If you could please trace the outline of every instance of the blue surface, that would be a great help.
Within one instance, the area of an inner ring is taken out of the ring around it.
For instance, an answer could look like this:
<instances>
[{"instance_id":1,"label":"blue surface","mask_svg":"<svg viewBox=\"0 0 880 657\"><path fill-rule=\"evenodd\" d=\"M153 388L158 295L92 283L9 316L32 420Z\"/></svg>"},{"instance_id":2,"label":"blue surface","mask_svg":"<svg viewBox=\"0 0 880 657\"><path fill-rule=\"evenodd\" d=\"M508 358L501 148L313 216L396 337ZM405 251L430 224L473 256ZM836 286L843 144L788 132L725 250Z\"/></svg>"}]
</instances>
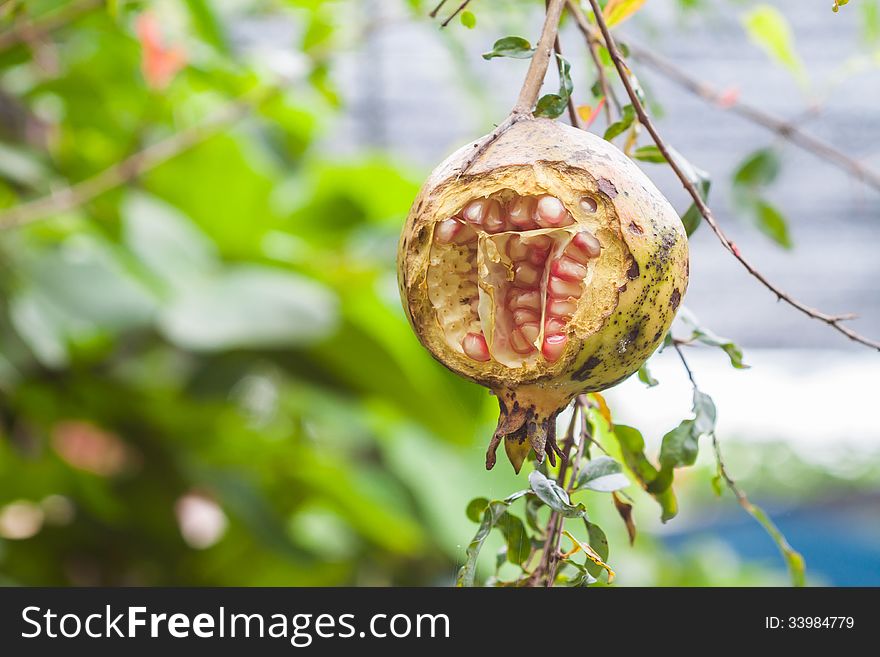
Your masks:
<instances>
[{"instance_id":1,"label":"blue surface","mask_svg":"<svg viewBox=\"0 0 880 657\"><path fill-rule=\"evenodd\" d=\"M765 509L793 547L802 554L807 564L807 574L833 586L880 586L880 499L843 499L832 503L785 510ZM728 517L696 526L689 530L661 537L663 542L673 552L682 552L697 539L710 537L725 542L745 561L783 570L785 566L775 544L759 524L743 513L738 517Z\"/></svg>"}]
</instances>

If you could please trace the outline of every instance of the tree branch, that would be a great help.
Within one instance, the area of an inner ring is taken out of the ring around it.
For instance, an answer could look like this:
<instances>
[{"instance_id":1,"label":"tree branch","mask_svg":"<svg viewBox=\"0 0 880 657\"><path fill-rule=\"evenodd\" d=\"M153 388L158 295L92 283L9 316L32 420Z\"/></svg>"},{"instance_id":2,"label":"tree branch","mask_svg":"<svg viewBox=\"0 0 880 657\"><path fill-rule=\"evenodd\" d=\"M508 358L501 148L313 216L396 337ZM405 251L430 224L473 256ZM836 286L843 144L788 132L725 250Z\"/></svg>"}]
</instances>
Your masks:
<instances>
[{"instance_id":1,"label":"tree branch","mask_svg":"<svg viewBox=\"0 0 880 657\"><path fill-rule=\"evenodd\" d=\"M716 107L732 113L773 132L783 139L851 174L866 184L880 191L880 173L842 152L830 144L800 129L793 123L779 118L754 105L741 101L728 99L714 87L692 76L668 60L640 46L628 42L630 52L633 57L693 94Z\"/></svg>"},{"instance_id":2,"label":"tree branch","mask_svg":"<svg viewBox=\"0 0 880 657\"><path fill-rule=\"evenodd\" d=\"M92 177L75 184L58 189L43 197L13 207L0 213L0 229L8 229L22 226L79 207L106 192L122 185L193 147L229 127L247 115L253 106L269 98L280 90L273 88L249 100L238 100L222 108L199 124L189 127L114 164Z\"/></svg>"},{"instance_id":3,"label":"tree branch","mask_svg":"<svg viewBox=\"0 0 880 657\"><path fill-rule=\"evenodd\" d=\"M770 281L748 260L741 254L737 246L722 230L710 209L703 199L696 187L683 170L677 159L660 135L635 91L629 76L629 70L620 53L601 12L597 0L589 0L609 53L622 83L641 124L647 129L656 145L691 197L698 210L724 247L739 261L748 272L775 295L779 301L783 301L809 317L827 324L853 341L880 351L880 342L865 337L840 323L853 315L831 315L811 307L796 299Z\"/></svg>"},{"instance_id":4,"label":"tree branch","mask_svg":"<svg viewBox=\"0 0 880 657\"><path fill-rule=\"evenodd\" d=\"M609 84L605 70L597 51L598 40L584 14L574 0L568 0L568 12L574 17L576 25L583 35L586 41L588 51L596 69L601 90L606 99L605 108L606 122L610 125L612 121L611 104L619 116L621 107L613 88Z\"/></svg>"},{"instance_id":5,"label":"tree branch","mask_svg":"<svg viewBox=\"0 0 880 657\"><path fill-rule=\"evenodd\" d=\"M26 19L21 22L10 30L0 34L0 52L3 52L19 44L39 38L63 26L100 7L104 4L104 0L81 0L69 4L57 11L33 21Z\"/></svg>"},{"instance_id":6,"label":"tree branch","mask_svg":"<svg viewBox=\"0 0 880 657\"><path fill-rule=\"evenodd\" d=\"M436 18L437 15L440 10L445 4L447 0L440 0L439 4L428 14L432 18Z\"/></svg>"},{"instance_id":7,"label":"tree branch","mask_svg":"<svg viewBox=\"0 0 880 657\"><path fill-rule=\"evenodd\" d=\"M553 51L554 44L557 34L563 6L566 0L550 0L547 4L545 19L541 35L538 42L516 104L512 112L530 115L539 95Z\"/></svg>"},{"instance_id":8,"label":"tree branch","mask_svg":"<svg viewBox=\"0 0 880 657\"><path fill-rule=\"evenodd\" d=\"M454 12L441 23L441 28L445 28L457 15L467 7L471 0L464 0L454 11ZM443 3L441 2L440 7Z\"/></svg>"},{"instance_id":9,"label":"tree branch","mask_svg":"<svg viewBox=\"0 0 880 657\"><path fill-rule=\"evenodd\" d=\"M713 429L711 436L716 461L717 473L735 497L739 505L762 526L774 541L786 562L794 586L804 586L804 571L805 567L803 557L790 545L785 537L768 515L759 507L753 504L735 481L729 474L723 459L717 434ZM673 345L681 360L695 393L699 390L692 371L677 341L673 341Z\"/></svg>"},{"instance_id":10,"label":"tree branch","mask_svg":"<svg viewBox=\"0 0 880 657\"><path fill-rule=\"evenodd\" d=\"M494 131L473 145L474 150L459 171L459 177L468 171L474 163L488 148L492 144L513 125L520 121L532 118L532 110L536 102L548 68L550 58L553 54L555 41L563 6L566 0L549 0L541 34L533 55L517 101L511 112L502 123L498 125Z\"/></svg>"}]
</instances>

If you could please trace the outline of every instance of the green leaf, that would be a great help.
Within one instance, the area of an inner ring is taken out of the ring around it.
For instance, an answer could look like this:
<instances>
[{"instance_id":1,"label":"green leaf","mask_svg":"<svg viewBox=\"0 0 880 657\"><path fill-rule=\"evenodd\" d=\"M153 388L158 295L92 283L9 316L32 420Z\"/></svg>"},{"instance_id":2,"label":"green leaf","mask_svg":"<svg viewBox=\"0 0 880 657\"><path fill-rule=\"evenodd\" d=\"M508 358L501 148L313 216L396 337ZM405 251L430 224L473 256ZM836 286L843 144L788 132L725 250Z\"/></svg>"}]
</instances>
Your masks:
<instances>
[{"instance_id":1,"label":"green leaf","mask_svg":"<svg viewBox=\"0 0 880 657\"><path fill-rule=\"evenodd\" d=\"M609 554L609 544L606 536L603 530L597 525L590 522L584 517L584 522L588 535L588 543L598 555L602 561L607 562ZM592 576L597 578L605 569L588 559L584 565L586 569Z\"/></svg>"},{"instance_id":2,"label":"green leaf","mask_svg":"<svg viewBox=\"0 0 880 657\"><path fill-rule=\"evenodd\" d=\"M558 94L547 94L541 97L538 101L534 112L534 116L541 116L549 118L556 118L565 112L570 97L573 89L573 85L570 74L570 63L562 57L557 54L557 62L560 80L560 88Z\"/></svg>"},{"instance_id":3,"label":"green leaf","mask_svg":"<svg viewBox=\"0 0 880 657\"><path fill-rule=\"evenodd\" d=\"M479 554L486 539L495 525L507 512L507 508L516 500L530 492L526 490L521 490L502 500L496 500L489 502L483 513L481 524L466 551L466 561L459 571L456 582L456 586L463 587L472 587L475 582L477 561Z\"/></svg>"},{"instance_id":4,"label":"green leaf","mask_svg":"<svg viewBox=\"0 0 880 657\"><path fill-rule=\"evenodd\" d=\"M670 486L671 478L667 482L668 474L661 474L650 462L644 454L645 443L641 434L637 429L623 425L615 425L613 431L627 466L633 473L642 486L652 495L661 507L661 520L665 522L677 515L677 500Z\"/></svg>"},{"instance_id":5,"label":"green leaf","mask_svg":"<svg viewBox=\"0 0 880 657\"><path fill-rule=\"evenodd\" d=\"M793 34L787 19L781 11L770 5L761 4L748 11L743 18L743 24L751 40L759 47L774 61L782 66L791 73L801 85L806 85L808 80L804 66L795 48Z\"/></svg>"},{"instance_id":6,"label":"green leaf","mask_svg":"<svg viewBox=\"0 0 880 657\"><path fill-rule=\"evenodd\" d=\"M185 288L212 275L220 269L220 260L215 245L180 211L155 197L139 192L131 192L126 197L121 208L124 242L157 280L162 281L170 289Z\"/></svg>"},{"instance_id":7,"label":"green leaf","mask_svg":"<svg viewBox=\"0 0 880 657\"><path fill-rule=\"evenodd\" d=\"M693 313L688 309L683 307L679 309L678 318L683 324L691 329L691 334L687 341L695 341L708 346L719 347L725 352L729 359L732 366L737 369L747 369L750 367L743 362L743 353L741 348L729 339L719 336L707 328L700 325L699 321Z\"/></svg>"},{"instance_id":8,"label":"green leaf","mask_svg":"<svg viewBox=\"0 0 880 657\"><path fill-rule=\"evenodd\" d=\"M529 42L525 38L514 36L508 36L497 40L493 46L492 50L482 55L484 59L489 60L496 57L506 57L523 59L530 58L534 52L534 50Z\"/></svg>"},{"instance_id":9,"label":"green leaf","mask_svg":"<svg viewBox=\"0 0 880 657\"><path fill-rule=\"evenodd\" d=\"M589 573L586 566L578 563L572 559L566 558L561 561L577 570L577 575L566 582L567 586L574 587L586 587L597 582L599 580L590 573ZM587 560L587 564L591 564L601 572L604 569Z\"/></svg>"},{"instance_id":10,"label":"green leaf","mask_svg":"<svg viewBox=\"0 0 880 657\"><path fill-rule=\"evenodd\" d=\"M528 558L531 553L531 542L522 521L516 516L508 512L506 512L499 517L496 525L503 535L507 546L506 555L509 562L517 565L521 564Z\"/></svg>"},{"instance_id":11,"label":"green leaf","mask_svg":"<svg viewBox=\"0 0 880 657\"><path fill-rule=\"evenodd\" d=\"M836 13L838 12L840 7L848 4L850 0L834 0L834 4L832 8L832 12Z\"/></svg>"},{"instance_id":12,"label":"green leaf","mask_svg":"<svg viewBox=\"0 0 880 657\"><path fill-rule=\"evenodd\" d=\"M645 384L649 387L653 387L659 384L659 383L652 375L648 367L647 363L644 363L639 369L637 374L639 381Z\"/></svg>"},{"instance_id":13,"label":"green leaf","mask_svg":"<svg viewBox=\"0 0 880 657\"><path fill-rule=\"evenodd\" d=\"M780 246L786 249L791 249L793 245L789 232L787 222L785 218L777 208L763 199L758 199L755 204L756 220L759 230Z\"/></svg>"},{"instance_id":14,"label":"green leaf","mask_svg":"<svg viewBox=\"0 0 880 657\"><path fill-rule=\"evenodd\" d=\"M529 496L526 501L525 505L526 509L526 517L527 523L533 530L539 534L543 534L544 530L539 521L538 513L544 505L536 496Z\"/></svg>"},{"instance_id":15,"label":"green leaf","mask_svg":"<svg viewBox=\"0 0 880 657\"><path fill-rule=\"evenodd\" d=\"M50 182L50 176L49 169L35 153L23 148L0 142L0 178L5 179L17 184L39 189L46 183Z\"/></svg>"},{"instance_id":16,"label":"green leaf","mask_svg":"<svg viewBox=\"0 0 880 657\"><path fill-rule=\"evenodd\" d=\"M582 503L575 506L571 504L569 497L565 490L554 481L535 469L529 475L529 483L532 489L539 499L554 511L558 512L564 517L584 517L587 512Z\"/></svg>"},{"instance_id":17,"label":"green leaf","mask_svg":"<svg viewBox=\"0 0 880 657\"><path fill-rule=\"evenodd\" d=\"M576 485L577 490L587 489L599 492L612 492L629 486L630 482L622 472L622 466L612 458L607 456L600 456L587 462L578 474Z\"/></svg>"},{"instance_id":18,"label":"green leaf","mask_svg":"<svg viewBox=\"0 0 880 657\"><path fill-rule=\"evenodd\" d=\"M474 522L481 522L483 514L489 504L489 500L486 498L479 497L481 498L476 498L470 501L466 508L466 514L469 519Z\"/></svg>"},{"instance_id":19,"label":"green leaf","mask_svg":"<svg viewBox=\"0 0 880 657\"><path fill-rule=\"evenodd\" d=\"M695 422L691 419L683 421L675 428L663 436L660 455L660 461L662 469L671 470L675 468L694 465L698 452L698 439L700 435L695 429Z\"/></svg>"},{"instance_id":20,"label":"green leaf","mask_svg":"<svg viewBox=\"0 0 880 657\"><path fill-rule=\"evenodd\" d=\"M757 188L769 185L777 178L781 167L781 162L775 150L770 148L764 148L756 151L747 156L735 171L733 178L734 185L749 188Z\"/></svg>"},{"instance_id":21,"label":"green leaf","mask_svg":"<svg viewBox=\"0 0 880 657\"><path fill-rule=\"evenodd\" d=\"M474 14L470 10L466 10L461 13L460 17L460 21L462 25L469 29L473 29L476 25L476 18Z\"/></svg>"},{"instance_id":22,"label":"green leaf","mask_svg":"<svg viewBox=\"0 0 880 657\"><path fill-rule=\"evenodd\" d=\"M194 27L200 37L225 54L229 53L228 39L223 26L215 11L206 0L186 0L186 4L193 22Z\"/></svg>"},{"instance_id":23,"label":"green leaf","mask_svg":"<svg viewBox=\"0 0 880 657\"><path fill-rule=\"evenodd\" d=\"M682 421L677 427L666 434L662 439L660 456L661 474L664 478L668 478L671 485L672 469L694 465L698 456L700 436L714 434L716 419L716 408L711 397L695 388L693 394L693 406L694 418Z\"/></svg>"},{"instance_id":24,"label":"green leaf","mask_svg":"<svg viewBox=\"0 0 880 657\"><path fill-rule=\"evenodd\" d=\"M880 5L877 0L863 0L860 2L861 20L861 32L862 40L869 44L876 44L880 39Z\"/></svg>"},{"instance_id":25,"label":"green leaf","mask_svg":"<svg viewBox=\"0 0 880 657\"><path fill-rule=\"evenodd\" d=\"M695 431L700 435L708 435L714 433L716 424L717 412L712 397L695 388L693 398L693 410L695 414Z\"/></svg>"},{"instance_id":26,"label":"green leaf","mask_svg":"<svg viewBox=\"0 0 880 657\"><path fill-rule=\"evenodd\" d=\"M785 537L772 521L762 508L748 501L746 511L761 524L777 545L788 567L793 586L802 588L805 584L805 562L803 556L792 548Z\"/></svg>"},{"instance_id":27,"label":"green leaf","mask_svg":"<svg viewBox=\"0 0 880 657\"><path fill-rule=\"evenodd\" d=\"M636 149L632 154L633 159L654 163L666 163L666 158L665 157L656 145L647 145Z\"/></svg>"},{"instance_id":28,"label":"green leaf","mask_svg":"<svg viewBox=\"0 0 880 657\"><path fill-rule=\"evenodd\" d=\"M623 107L620 120L613 123L607 128L603 136L604 139L610 141L624 132L632 125L635 119L635 110L631 104Z\"/></svg>"},{"instance_id":29,"label":"green leaf","mask_svg":"<svg viewBox=\"0 0 880 657\"><path fill-rule=\"evenodd\" d=\"M252 265L230 268L216 276L197 281L178 291L159 316L160 326L164 334L174 343L184 348L202 351L249 347L272 347L309 344L323 340L335 330L338 320L338 302L333 292L313 280L284 270Z\"/></svg>"}]
</instances>

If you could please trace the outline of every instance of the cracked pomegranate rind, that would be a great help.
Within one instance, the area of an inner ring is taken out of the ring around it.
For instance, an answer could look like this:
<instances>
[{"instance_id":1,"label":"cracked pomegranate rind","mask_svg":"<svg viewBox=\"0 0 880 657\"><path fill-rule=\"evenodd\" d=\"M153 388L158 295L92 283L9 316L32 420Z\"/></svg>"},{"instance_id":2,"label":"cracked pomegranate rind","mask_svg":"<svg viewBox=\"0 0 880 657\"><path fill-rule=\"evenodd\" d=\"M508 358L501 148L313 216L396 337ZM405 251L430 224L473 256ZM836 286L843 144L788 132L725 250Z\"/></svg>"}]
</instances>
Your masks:
<instances>
[{"instance_id":1,"label":"cracked pomegranate rind","mask_svg":"<svg viewBox=\"0 0 880 657\"><path fill-rule=\"evenodd\" d=\"M485 151L464 175L459 173L474 146L470 143L445 160L430 176L413 205L401 238L398 261L402 302L420 342L449 369L492 389L499 399L500 419L487 454L487 468L494 466L496 450L501 441L517 473L532 450L539 462L563 454L555 442L555 417L575 395L612 387L636 371L662 341L688 285L688 250L685 231L676 212L641 170L613 145L591 134L544 118L517 122Z\"/></svg>"}]
</instances>

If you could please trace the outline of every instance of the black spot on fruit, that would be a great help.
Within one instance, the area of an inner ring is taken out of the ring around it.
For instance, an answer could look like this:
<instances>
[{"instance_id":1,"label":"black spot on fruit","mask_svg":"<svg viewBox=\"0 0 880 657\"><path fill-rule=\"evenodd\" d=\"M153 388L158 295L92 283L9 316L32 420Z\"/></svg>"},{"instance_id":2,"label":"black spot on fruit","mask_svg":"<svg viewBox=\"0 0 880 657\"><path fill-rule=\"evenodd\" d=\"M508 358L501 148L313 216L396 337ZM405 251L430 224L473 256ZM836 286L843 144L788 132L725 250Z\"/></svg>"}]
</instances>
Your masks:
<instances>
[{"instance_id":1,"label":"black spot on fruit","mask_svg":"<svg viewBox=\"0 0 880 657\"><path fill-rule=\"evenodd\" d=\"M585 381L590 375L593 369L594 369L602 362L597 356L590 356L580 368L573 373L572 380Z\"/></svg>"},{"instance_id":2,"label":"black spot on fruit","mask_svg":"<svg viewBox=\"0 0 880 657\"><path fill-rule=\"evenodd\" d=\"M681 299L681 295L680 290L676 288L673 292L670 299L670 306L675 310L677 309L680 303Z\"/></svg>"},{"instance_id":3,"label":"black spot on fruit","mask_svg":"<svg viewBox=\"0 0 880 657\"><path fill-rule=\"evenodd\" d=\"M627 278L630 280L634 280L638 278L640 274L640 269L637 261L633 259L631 264L627 272Z\"/></svg>"}]
</instances>

